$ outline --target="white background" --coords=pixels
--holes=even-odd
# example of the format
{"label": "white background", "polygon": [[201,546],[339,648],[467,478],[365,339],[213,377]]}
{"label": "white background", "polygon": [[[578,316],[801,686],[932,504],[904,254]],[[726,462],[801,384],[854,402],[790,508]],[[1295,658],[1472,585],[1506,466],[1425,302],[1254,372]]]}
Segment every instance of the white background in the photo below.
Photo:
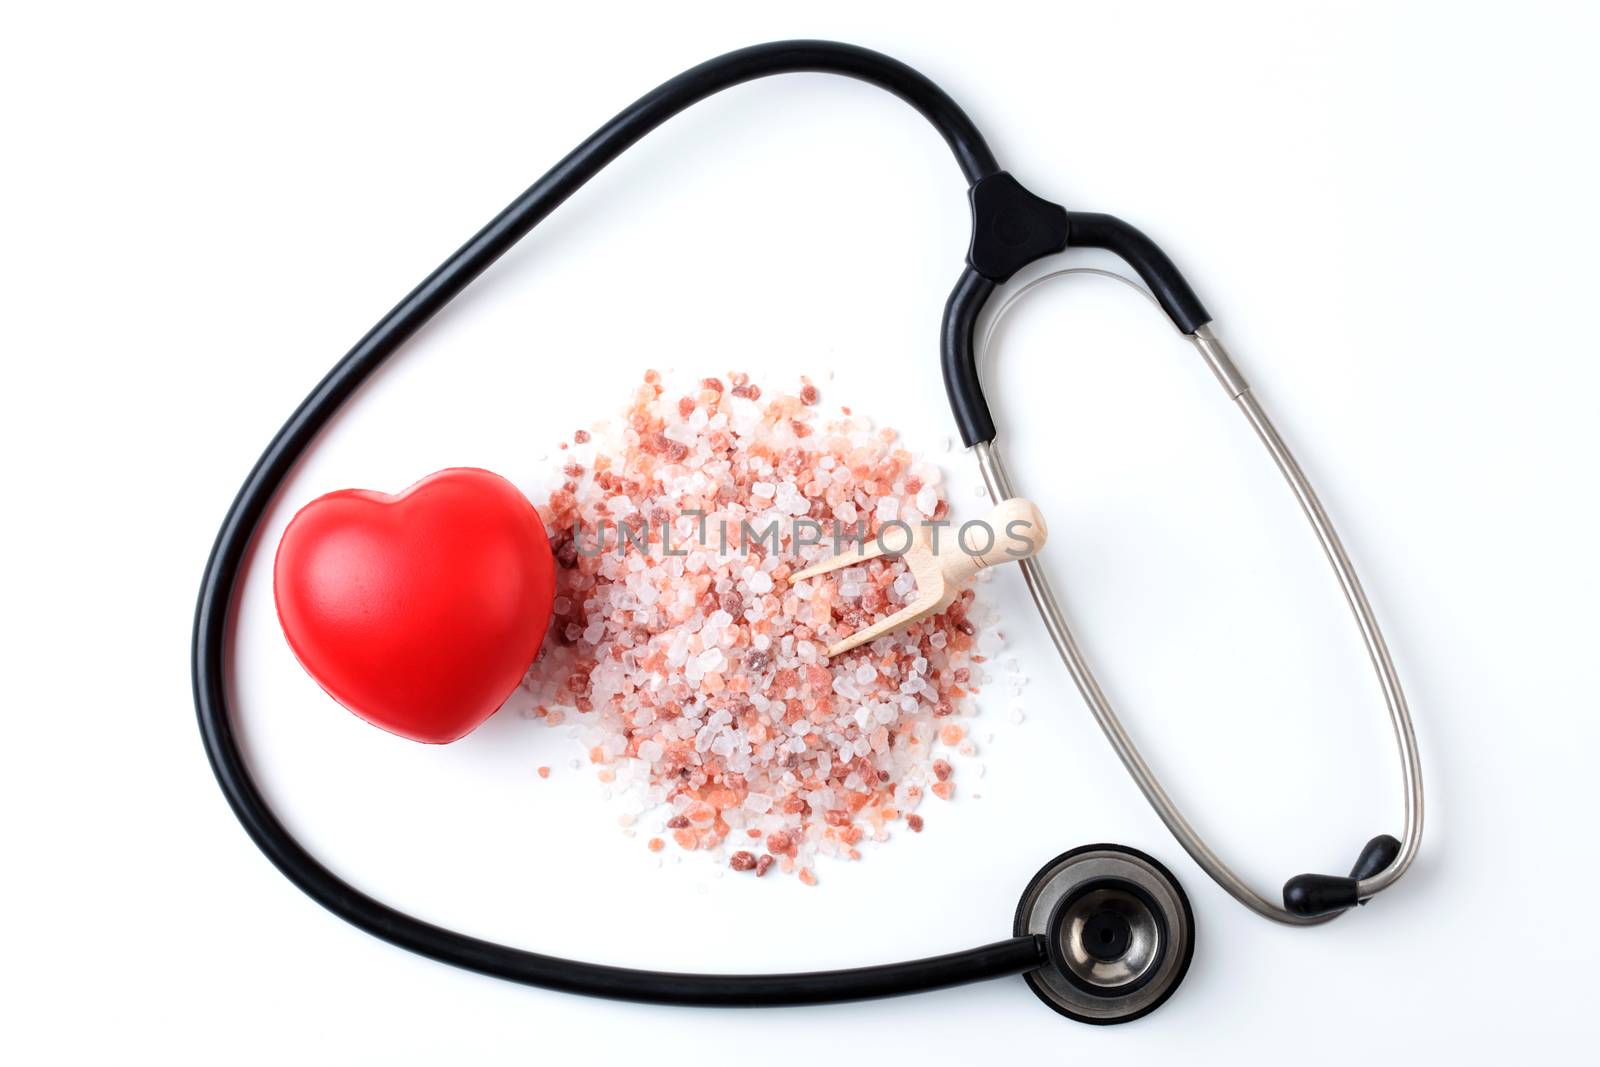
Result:
{"label": "white background", "polygon": [[[737,3],[624,5],[55,5],[10,10],[0,40],[5,520],[2,1053],[9,1062],[963,1062],[1026,1054],[1048,1062],[1315,1061],[1583,1059],[1600,941],[1595,930],[1596,563],[1596,16],[1581,5],[814,4],[795,9]],[[193,597],[216,525],[259,448],[325,369],[416,281],[597,124],[661,80],[724,49],[786,36],[832,36],[885,50],[929,74],[968,109],[1005,165],[1042,196],[1135,221],[1182,264],[1324,496],[1370,589],[1416,712],[1430,804],[1420,861],[1391,894],[1325,929],[1282,929],[1248,914],[1205,878],[1142,803],[1050,652],[1013,573],[988,586],[1029,682],[1018,726],[1003,695],[983,700],[983,779],[964,766],[957,800],[851,868],[823,867],[821,885],[717,876],[694,860],[657,870],[571,758],[576,742],[506,714],[446,750],[395,741],[336,709],[298,669],[276,630],[263,564],[252,569],[240,613],[237,711],[253,765],[295,833],[354,884],[427,918],[545,952],[665,969],[783,970],[871,963],[947,951],[1006,936],[1020,887],[1052,855],[1086,841],[1119,840],[1163,857],[1192,895],[1200,943],[1188,981],[1164,1009],[1134,1026],[1098,1030],[1058,1019],[1014,979],[888,1002],[803,1010],[695,1011],[608,1003],[510,986],[403,954],[326,914],[283,881],[240,831],[212,781],[193,722],[187,659]],[[261,545],[310,497],[348,484],[392,490],[445,465],[487,465],[533,490],[554,441],[615,408],[647,365],[704,374],[742,366],[768,382],[833,369],[825,399],[866,409],[931,454],[952,431],[936,367],[936,323],[967,241],[964,189],[944,145],[913,112],[881,92],[837,78],[794,76],[740,88],[675,119],[592,183],[425,330],[334,425],[284,491]],[[988,373],[1018,480],[1052,519],[1048,562],[1104,683],[1173,793],[1241,873],[1268,891],[1299,870],[1342,870],[1369,835],[1399,829],[1398,772],[1377,690],[1321,555],[1268,461],[1192,353],[1135,294],[1079,279],[1025,304]],[[963,509],[976,507],[970,457],[939,454]]]}

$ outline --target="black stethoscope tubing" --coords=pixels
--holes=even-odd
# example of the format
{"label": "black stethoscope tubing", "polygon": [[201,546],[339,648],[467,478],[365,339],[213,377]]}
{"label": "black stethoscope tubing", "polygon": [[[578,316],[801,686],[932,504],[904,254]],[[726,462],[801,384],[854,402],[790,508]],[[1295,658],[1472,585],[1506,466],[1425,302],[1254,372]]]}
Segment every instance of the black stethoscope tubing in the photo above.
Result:
{"label": "black stethoscope tubing", "polygon": [[816,40],[757,45],[723,55],[671,79],[624,110],[553,167],[384,316],[328,373],[276,434],[254,466],[227,512],[207,563],[198,599],[192,646],[193,689],[202,738],[219,785],[249,836],[285,877],[318,903],[363,931],[424,956],[495,977],[568,992],[670,1004],[745,1006],[816,1003],[903,994],[1033,970],[1048,959],[1041,937],[1022,936],[943,956],[886,965],[811,973],[714,975],[648,971],[558,958],[478,939],[416,919],[353,888],[311,855],[276,817],[245,765],[230,713],[228,695],[230,624],[238,581],[257,528],[287,475],[334,414],[366,379],[427,321],[581,186],[644,135],[686,107],[732,85],[778,73],[821,72],[850,76],[886,89],[916,108],[944,136],[972,190],[975,244],[946,309],[940,344],[946,383],[965,444],[992,439],[995,432],[979,385],[971,347],[977,315],[994,287],[1026,262],[1065,248],[1069,218],[1074,244],[1108,248],[1128,259],[1185,333],[1209,318],[1169,261],[1142,234],[1108,216],[1070,213],[1031,196],[1001,171],[980,133],[956,103],[928,79],[899,61],[859,47]]}

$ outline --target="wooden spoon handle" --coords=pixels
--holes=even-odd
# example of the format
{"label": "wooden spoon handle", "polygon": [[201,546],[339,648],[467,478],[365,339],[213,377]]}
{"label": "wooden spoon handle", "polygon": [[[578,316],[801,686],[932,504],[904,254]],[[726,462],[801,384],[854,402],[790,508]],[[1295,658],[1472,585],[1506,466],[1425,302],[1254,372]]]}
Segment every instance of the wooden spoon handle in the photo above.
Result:
{"label": "wooden spoon handle", "polygon": [[1011,498],[1000,503],[981,520],[982,524],[972,526],[964,537],[955,537],[940,546],[938,559],[946,584],[962,585],[979,570],[1002,563],[1029,558],[1037,554],[1047,540],[1048,528],[1036,504],[1024,498]]}

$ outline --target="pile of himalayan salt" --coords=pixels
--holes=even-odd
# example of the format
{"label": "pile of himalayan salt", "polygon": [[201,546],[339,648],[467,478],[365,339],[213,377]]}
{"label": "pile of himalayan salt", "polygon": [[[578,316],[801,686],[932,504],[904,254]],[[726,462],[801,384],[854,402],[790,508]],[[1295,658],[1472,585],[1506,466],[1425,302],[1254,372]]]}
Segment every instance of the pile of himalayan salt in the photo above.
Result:
{"label": "pile of himalayan salt", "polygon": [[[540,509],[560,563],[551,633],[525,684],[537,705],[531,713],[556,726],[572,711],[599,777],[624,798],[620,822],[634,835],[642,819],[659,820],[647,848],[708,852],[733,870],[763,876],[774,867],[815,885],[817,856],[859,859],[862,841],[885,842],[894,823],[920,833],[925,793],[948,801],[955,791],[949,755],[975,752],[961,719],[975,714],[972,697],[979,673],[968,589],[943,613],[832,660],[824,652],[832,643],[908,602],[914,583],[901,560],[880,559],[795,584],[789,575],[832,552],[834,522],[874,538],[882,522],[946,518],[940,472],[893,445],[897,436],[842,408],[834,420],[819,418],[817,388],[805,379],[794,394],[767,394],[742,374],[704,380],[687,392],[668,390],[653,370],[635,392],[621,430],[578,430],[563,453],[565,481]],[[823,524],[822,544],[795,550],[793,521],[801,517]],[[757,531],[776,521],[781,540],[740,545],[741,521]],[[617,549],[619,523],[635,534]]]}

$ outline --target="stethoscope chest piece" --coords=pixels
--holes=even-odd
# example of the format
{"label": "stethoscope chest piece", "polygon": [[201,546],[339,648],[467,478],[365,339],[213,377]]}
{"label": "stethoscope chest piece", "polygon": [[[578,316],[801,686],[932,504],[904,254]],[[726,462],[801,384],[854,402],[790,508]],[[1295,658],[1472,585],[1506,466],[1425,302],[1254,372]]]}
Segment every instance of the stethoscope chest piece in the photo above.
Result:
{"label": "stethoscope chest piece", "polygon": [[1141,852],[1121,845],[1099,844],[1077,848],[1047,863],[1030,881],[1020,900],[1013,929],[1016,936],[1035,935],[1043,940],[1048,959],[1046,965],[1026,975],[1026,981],[1040,999],[1056,1011],[1077,1021],[1105,1025],[1131,1021],[1154,1011],[1172,995],[1188,971],[1195,943],[1193,913],[1183,888],[1163,865]]}

